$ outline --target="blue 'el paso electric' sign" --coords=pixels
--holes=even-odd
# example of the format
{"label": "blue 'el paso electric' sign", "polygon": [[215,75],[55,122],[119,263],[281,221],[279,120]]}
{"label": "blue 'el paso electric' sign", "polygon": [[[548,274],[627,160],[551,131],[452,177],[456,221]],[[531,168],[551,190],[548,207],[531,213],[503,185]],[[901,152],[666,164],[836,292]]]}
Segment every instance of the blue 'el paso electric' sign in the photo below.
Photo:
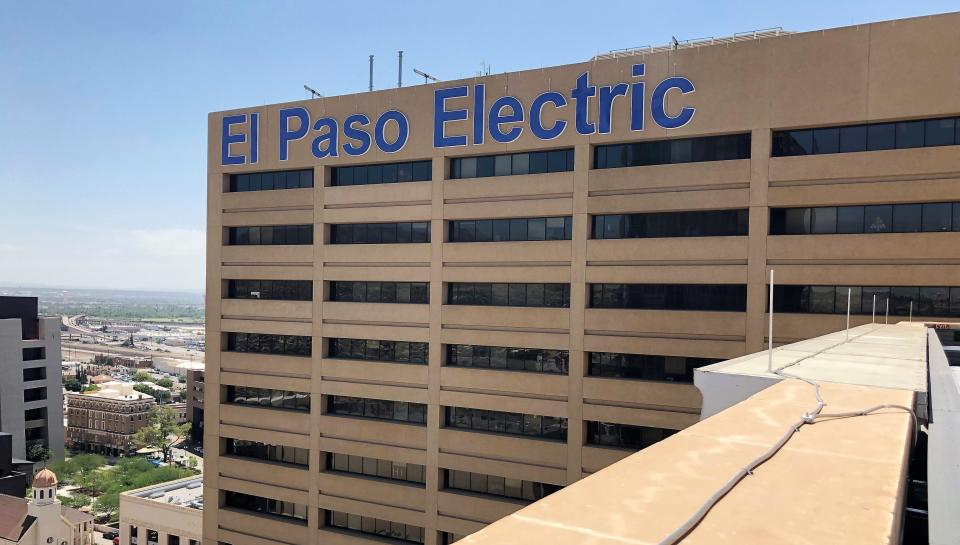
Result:
{"label": "blue 'el paso electric' sign", "polygon": [[[666,97],[672,90],[684,95],[696,91],[690,79],[679,76],[668,77],[657,84],[647,101],[644,64],[632,65],[633,81],[597,87],[590,84],[590,72],[579,75],[568,97],[557,91],[542,92],[528,105],[509,95],[497,98],[485,112],[486,90],[483,83],[472,85],[472,107],[448,109],[447,100],[471,97],[471,86],[466,85],[437,89],[434,94],[433,145],[438,148],[483,144],[488,137],[498,143],[512,143],[528,128],[538,140],[551,140],[563,135],[569,122],[558,118],[548,125],[543,122],[543,110],[572,107],[574,111],[573,129],[580,135],[607,134],[612,131],[612,114],[614,102],[619,98],[629,101],[629,125],[631,131],[644,131],[645,108],[649,105],[651,117],[658,126],[667,129],[679,128],[690,122],[696,112],[693,107],[682,107],[672,116],[666,109]],[[309,111],[301,106],[279,109],[278,156],[280,161],[288,160],[290,143],[312,136],[311,151],[315,158],[338,157],[341,153],[350,156],[363,156],[373,146],[385,153],[396,153],[403,149],[409,139],[410,121],[401,111],[393,109],[383,112],[375,121],[363,113],[352,114],[341,120],[329,116],[311,120]],[[221,165],[256,164],[259,156],[259,113],[225,115],[222,120],[221,145]],[[470,120],[468,134],[449,134],[446,123]],[[248,154],[232,154],[231,146],[249,142]],[[597,101],[596,116],[592,118],[589,105],[592,98]],[[388,138],[388,128],[391,124],[395,129]]]}

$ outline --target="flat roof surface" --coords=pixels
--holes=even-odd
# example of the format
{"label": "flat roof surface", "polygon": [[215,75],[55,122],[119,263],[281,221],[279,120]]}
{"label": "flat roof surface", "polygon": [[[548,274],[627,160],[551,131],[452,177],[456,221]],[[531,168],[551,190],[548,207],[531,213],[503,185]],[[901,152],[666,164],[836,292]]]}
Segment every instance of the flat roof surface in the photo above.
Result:
{"label": "flat roof surface", "polygon": [[[922,323],[902,323],[896,324],[867,324],[850,329],[848,342],[846,332],[842,331],[774,348],[773,355],[773,368],[781,368],[790,365],[786,370],[789,374],[814,380],[925,392],[927,388],[926,363],[927,329]],[[768,371],[768,351],[764,351],[699,368],[697,373],[719,373],[780,379]],[[776,336],[776,320],[773,330]]]}
{"label": "flat roof surface", "polygon": [[[769,386],[680,432],[567,487],[463,539],[462,544],[500,545],[517,543],[655,545],[677,529],[733,476],[776,443],[803,415],[816,407],[814,387],[802,381],[768,374],[766,351],[706,367],[709,372],[770,378]],[[775,455],[740,482],[710,510],[702,522],[680,541],[684,544],[842,544],[847,545],[899,543],[909,455],[914,437],[914,417],[901,410],[883,409],[867,416],[825,419],[801,427]],[[883,403],[912,407],[926,388],[925,374],[927,333],[922,324],[868,325],[845,331],[774,349],[774,366],[790,365],[788,372],[818,381],[825,404],[824,414],[863,410]]]}
{"label": "flat roof surface", "polygon": [[125,493],[130,496],[148,499],[163,504],[187,507],[194,507],[191,503],[203,501],[202,474],[187,478],[143,488]]}

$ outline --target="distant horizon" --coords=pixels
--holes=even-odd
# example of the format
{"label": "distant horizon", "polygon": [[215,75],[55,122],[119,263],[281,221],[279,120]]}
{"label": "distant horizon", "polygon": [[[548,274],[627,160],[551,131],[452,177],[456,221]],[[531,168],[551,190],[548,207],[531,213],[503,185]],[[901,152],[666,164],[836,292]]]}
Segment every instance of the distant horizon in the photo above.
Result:
{"label": "distant horizon", "polygon": [[91,286],[74,285],[70,286],[35,284],[20,284],[10,283],[6,281],[0,280],[0,291],[7,289],[13,289],[28,290],[32,289],[55,290],[65,290],[63,291],[76,290],[111,291],[128,292],[178,293],[193,294],[200,294],[205,295],[205,289],[169,288],[147,288],[125,287],[119,288],[115,287]]}

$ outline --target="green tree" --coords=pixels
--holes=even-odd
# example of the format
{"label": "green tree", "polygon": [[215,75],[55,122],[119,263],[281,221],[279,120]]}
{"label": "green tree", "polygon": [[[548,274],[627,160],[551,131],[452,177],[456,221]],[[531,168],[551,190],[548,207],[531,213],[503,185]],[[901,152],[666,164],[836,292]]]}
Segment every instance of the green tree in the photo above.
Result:
{"label": "green tree", "polygon": [[89,505],[93,502],[91,497],[83,494],[76,493],[69,496],[58,495],[57,498],[65,506],[78,509]]}
{"label": "green tree", "polygon": [[170,391],[160,390],[153,388],[147,384],[142,383],[138,383],[133,386],[134,390],[142,393],[150,395],[154,397],[159,401],[164,401],[170,398]]}
{"label": "green tree", "polygon": [[135,382],[153,382],[154,379],[152,375],[144,371],[138,371],[133,375],[132,380]]}
{"label": "green tree", "polygon": [[169,378],[165,377],[160,379],[155,382],[158,386],[161,386],[167,388],[171,388],[173,385],[173,381]]}
{"label": "green tree", "polygon": [[140,448],[154,448],[160,450],[163,456],[163,461],[168,463],[172,446],[178,442],[189,433],[190,423],[178,424],[178,412],[168,407],[156,405],[151,408],[145,426],[136,432],[133,441]]}
{"label": "green tree", "polygon": [[63,384],[64,388],[68,391],[75,392],[81,392],[82,388],[80,381],[75,378],[68,378],[63,380]]}
{"label": "green tree", "polygon": [[41,443],[35,443],[30,445],[27,451],[27,459],[34,462],[44,462],[50,459],[50,450]]}

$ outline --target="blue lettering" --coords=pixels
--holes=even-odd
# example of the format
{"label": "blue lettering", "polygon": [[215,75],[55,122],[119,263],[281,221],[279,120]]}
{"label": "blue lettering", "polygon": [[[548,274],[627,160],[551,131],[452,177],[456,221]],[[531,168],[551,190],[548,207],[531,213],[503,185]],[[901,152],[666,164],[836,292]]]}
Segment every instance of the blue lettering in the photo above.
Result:
{"label": "blue lettering", "polygon": [[369,150],[371,141],[370,136],[366,131],[358,128],[354,128],[354,125],[367,126],[370,122],[369,118],[363,114],[355,114],[347,117],[344,123],[344,133],[346,137],[359,142],[359,145],[355,146],[350,143],[345,143],[343,147],[345,152],[349,155],[354,156],[359,156],[364,154]]}
{"label": "blue lettering", "polygon": [[221,165],[238,165],[246,163],[246,157],[243,155],[230,155],[230,145],[236,143],[242,143],[246,141],[246,137],[244,133],[236,134],[231,134],[231,126],[246,122],[246,114],[237,114],[239,115],[223,116],[222,121],[221,148]]}
{"label": "blue lettering", "polygon": [[464,97],[468,96],[468,86],[462,86],[450,88],[436,90],[434,100],[434,147],[438,148],[458,146],[463,146],[467,144],[467,137],[463,135],[447,136],[445,132],[445,123],[451,121],[465,120],[468,116],[468,109],[445,110],[445,101],[448,99]]}
{"label": "blue lettering", "polygon": [[[644,111],[645,89],[645,82],[642,81],[631,84],[631,131],[640,131],[644,130]],[[645,64],[635,64],[632,68],[632,73],[633,77],[641,77],[645,75]]]}
{"label": "blue lettering", "polygon": [[666,95],[672,89],[678,89],[683,95],[695,91],[695,87],[689,79],[682,77],[670,77],[659,83],[653,91],[651,103],[651,111],[654,121],[661,127],[669,129],[678,128],[684,126],[694,117],[695,109],[691,107],[683,107],[679,113],[673,117],[669,116],[666,112]]}
{"label": "blue lettering", "polygon": [[[522,133],[522,127],[514,127],[510,128],[505,132],[501,131],[500,124],[509,123],[523,122],[524,118],[524,114],[523,107],[519,100],[511,96],[506,96],[498,99],[493,104],[489,113],[489,130],[491,135],[494,140],[500,143],[507,143],[515,141]],[[503,109],[507,107],[511,108],[511,113],[507,115],[502,114]]]}
{"label": "blue lettering", "polygon": [[[321,118],[316,121],[313,128],[316,132],[326,127],[327,132],[314,138],[312,142],[311,149],[314,156],[318,158],[333,157],[338,157],[338,124],[336,120],[332,118]],[[326,143],[326,147],[321,147],[322,143]]]}
{"label": "blue lettering", "polygon": [[[281,109],[279,113],[279,161],[285,161],[288,157],[288,142],[298,140],[304,137],[307,133],[309,126],[309,114],[307,110],[300,107]],[[296,118],[300,120],[300,124],[298,129],[291,131],[289,128],[289,118]]]}
{"label": "blue lettering", "polygon": [[[409,133],[409,124],[404,114],[396,110],[390,110],[383,113],[378,119],[375,128],[375,137],[377,145],[381,150],[387,153],[394,153],[400,151],[404,146],[407,140]],[[396,122],[398,129],[397,139],[393,143],[387,142],[385,135],[385,125],[392,120]]]}
{"label": "blue lettering", "polygon": [[483,115],[485,103],[485,84],[478,84],[474,86],[474,107],[473,130],[473,144],[482,144],[484,141],[484,115]]}
{"label": "blue lettering", "polygon": [[532,103],[530,114],[530,125],[532,133],[539,139],[544,140],[549,140],[560,136],[565,129],[567,123],[563,120],[559,120],[555,121],[552,127],[548,129],[543,127],[541,114],[543,106],[547,103],[551,103],[558,108],[566,106],[566,101],[564,97],[561,93],[550,91],[552,92],[546,92],[536,97]]}
{"label": "blue lettering", "polygon": [[585,72],[576,80],[576,87],[571,91],[571,95],[575,102],[576,116],[575,123],[578,134],[589,135],[594,133],[596,128],[594,123],[589,122],[589,98],[596,95],[596,86],[589,86],[589,72]]}
{"label": "blue lettering", "polygon": [[607,134],[611,132],[612,123],[611,121],[613,104],[616,97],[626,95],[628,91],[628,85],[625,83],[619,83],[613,86],[605,86],[600,88],[598,116],[599,116],[599,133],[603,134]]}

